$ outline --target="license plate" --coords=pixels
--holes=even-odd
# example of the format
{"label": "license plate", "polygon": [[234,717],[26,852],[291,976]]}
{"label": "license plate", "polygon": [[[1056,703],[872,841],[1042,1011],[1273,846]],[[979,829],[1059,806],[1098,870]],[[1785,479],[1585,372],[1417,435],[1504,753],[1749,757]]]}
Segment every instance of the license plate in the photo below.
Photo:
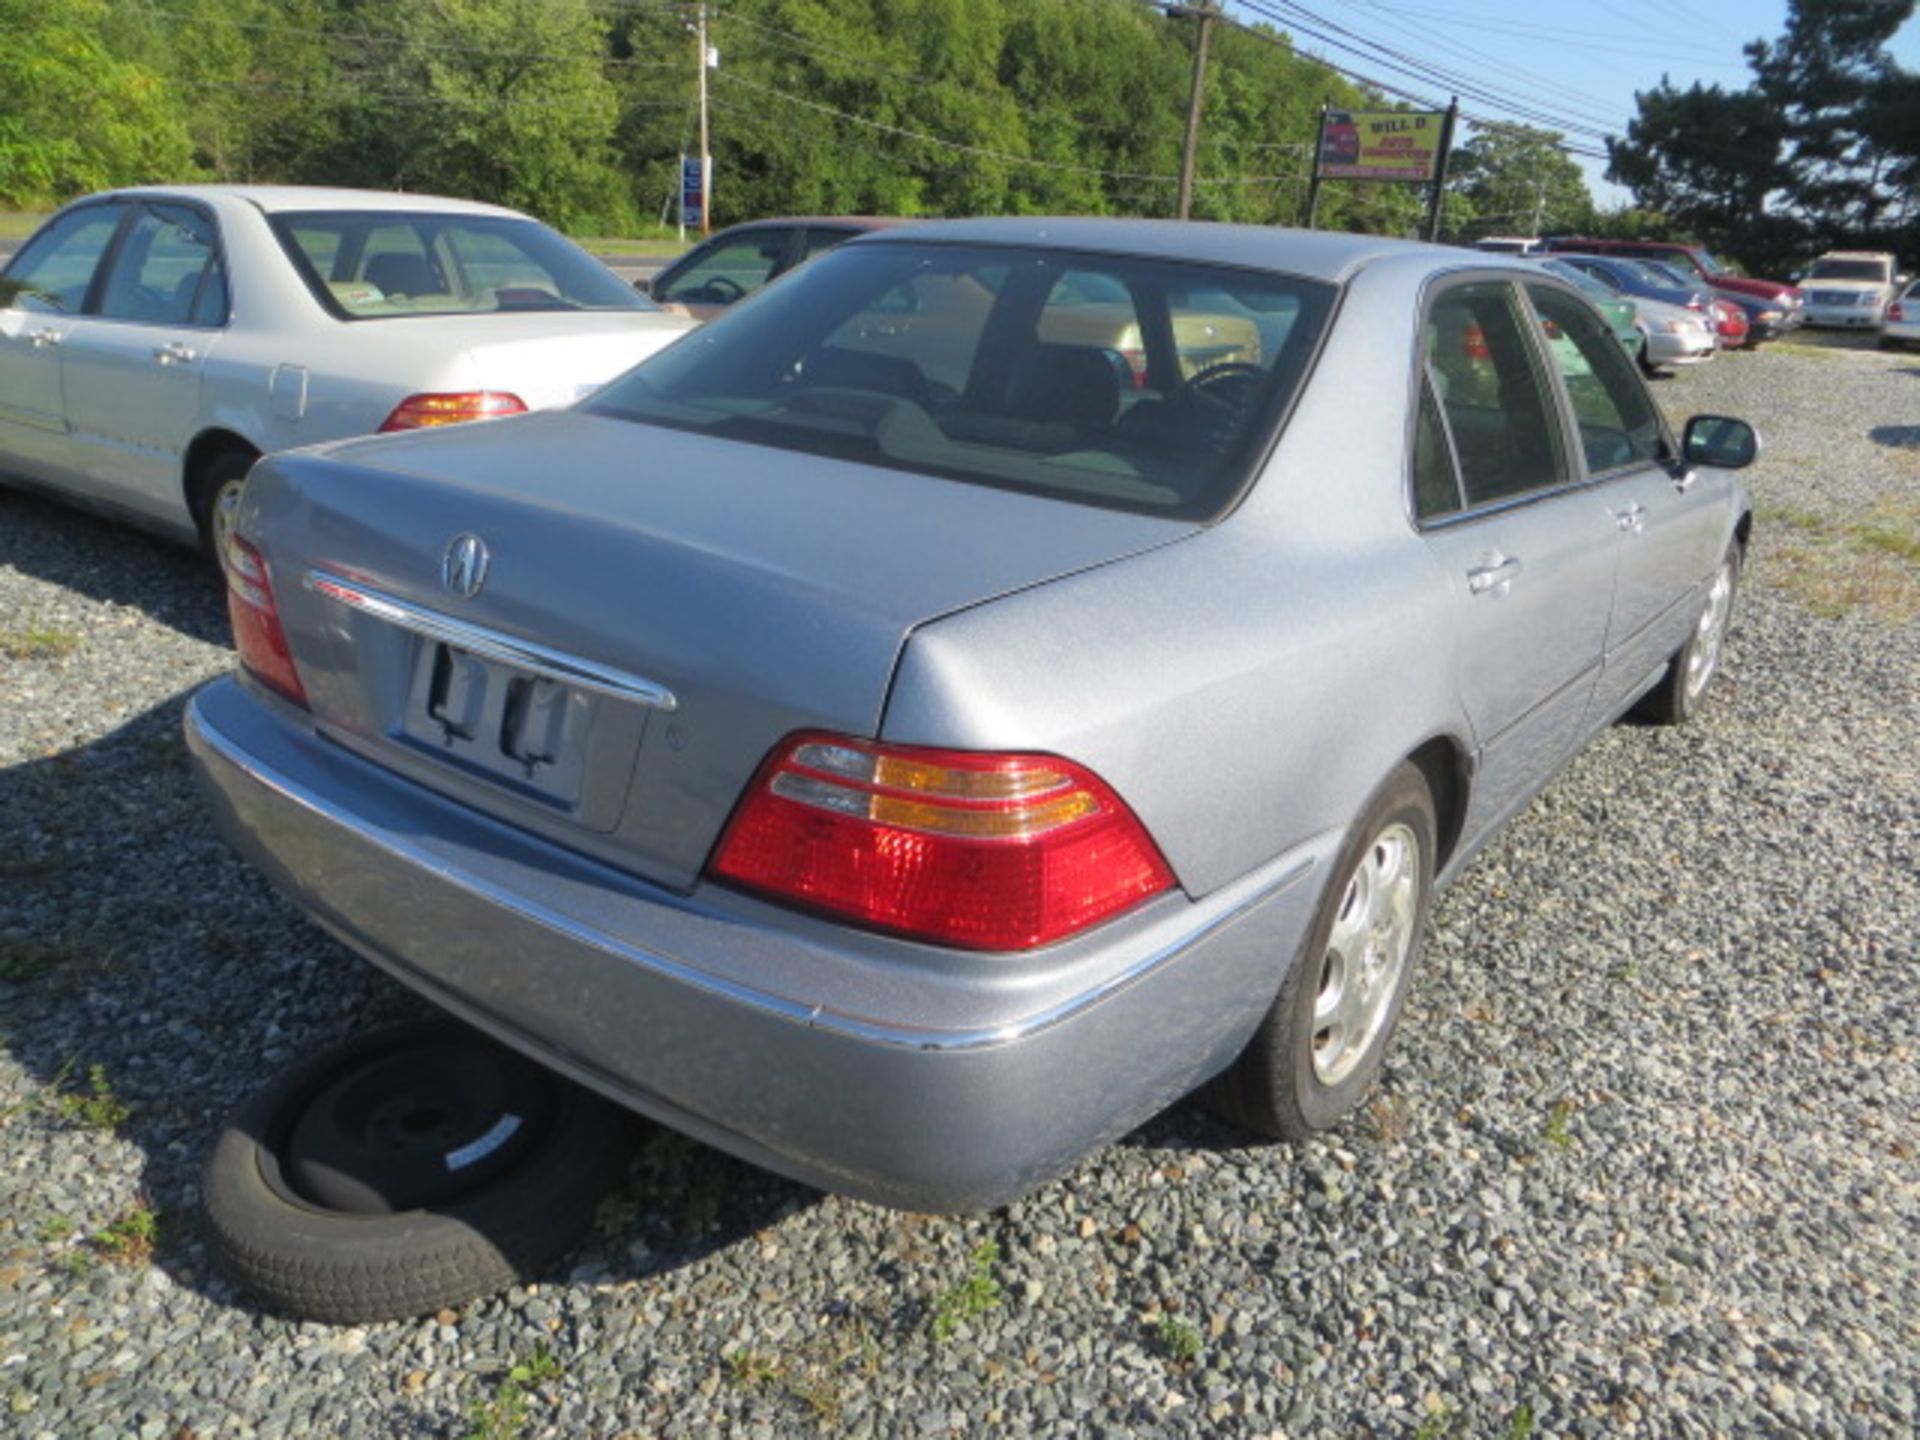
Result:
{"label": "license plate", "polygon": [[577,800],[587,730],[593,708],[591,697],[546,677],[533,675],[444,643],[422,643],[402,729],[417,748],[429,750],[454,763],[544,798],[570,804]]}

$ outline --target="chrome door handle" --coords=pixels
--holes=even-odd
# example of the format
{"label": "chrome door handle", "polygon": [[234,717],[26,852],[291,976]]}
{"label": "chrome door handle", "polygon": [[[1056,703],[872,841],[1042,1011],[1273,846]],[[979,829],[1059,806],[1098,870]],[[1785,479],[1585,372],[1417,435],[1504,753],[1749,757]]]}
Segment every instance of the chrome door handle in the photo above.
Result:
{"label": "chrome door handle", "polygon": [[1622,510],[1613,512],[1617,526],[1621,531],[1636,534],[1643,532],[1646,508],[1635,502]]}
{"label": "chrome door handle", "polygon": [[32,347],[41,349],[57,346],[63,338],[60,332],[47,328],[38,328],[27,333],[27,338]]}
{"label": "chrome door handle", "polygon": [[1476,595],[1490,592],[1496,595],[1504,595],[1510,587],[1512,579],[1523,569],[1520,560],[1513,557],[1489,557],[1488,562],[1467,572],[1469,592]]}
{"label": "chrome door handle", "polygon": [[163,365],[188,363],[196,358],[197,353],[192,347],[180,342],[171,342],[155,348],[152,353],[154,359]]}

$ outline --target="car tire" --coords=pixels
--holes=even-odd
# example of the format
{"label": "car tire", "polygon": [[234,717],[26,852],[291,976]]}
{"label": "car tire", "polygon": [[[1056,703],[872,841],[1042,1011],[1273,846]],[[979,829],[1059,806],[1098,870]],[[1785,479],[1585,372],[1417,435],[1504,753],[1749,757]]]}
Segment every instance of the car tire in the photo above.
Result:
{"label": "car tire", "polygon": [[409,1318],[459,1304],[535,1276],[579,1241],[603,1196],[622,1178],[634,1138],[630,1114],[453,1020],[435,1019],[384,1028],[349,1040],[293,1067],[239,1107],[215,1143],[203,1180],[201,1202],[215,1260],[240,1287],[278,1313],[341,1324]]}
{"label": "car tire", "polygon": [[[1377,791],[1348,835],[1303,947],[1289,968],[1278,995],[1241,1055],[1210,1087],[1206,1098],[1226,1120],[1244,1129],[1279,1139],[1300,1140],[1329,1129],[1355,1107],[1378,1075],[1421,953],[1432,898],[1437,828],[1434,800],[1426,779],[1413,764],[1402,764]],[[1354,1024],[1333,1019],[1350,993],[1355,997]]]}
{"label": "car tire", "polygon": [[232,513],[250,469],[259,458],[258,452],[233,446],[216,452],[193,479],[189,498],[192,515],[199,534],[202,549],[225,571],[224,540],[230,529]]}
{"label": "car tire", "polygon": [[1702,612],[1687,640],[1670,660],[1665,675],[1636,705],[1633,713],[1639,718],[1660,725],[1686,724],[1698,714],[1718,667],[1737,592],[1743,559],[1742,548],[1737,540],[1730,544],[1710,584]]}

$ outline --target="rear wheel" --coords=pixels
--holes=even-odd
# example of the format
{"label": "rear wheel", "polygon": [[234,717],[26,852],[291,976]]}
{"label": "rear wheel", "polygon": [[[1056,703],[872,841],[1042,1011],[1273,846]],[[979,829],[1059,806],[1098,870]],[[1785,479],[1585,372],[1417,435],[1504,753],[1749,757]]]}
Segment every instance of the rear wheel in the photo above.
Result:
{"label": "rear wheel", "polygon": [[201,1190],[215,1258],[241,1287],[281,1313],[345,1324],[404,1318],[459,1304],[536,1275],[582,1236],[598,1202],[623,1174],[633,1131],[627,1113],[455,1021],[433,1020],[390,1027],[350,1040],[295,1067],[240,1107],[216,1143]]}
{"label": "rear wheel", "polygon": [[257,452],[235,446],[217,452],[201,466],[191,484],[190,503],[203,548],[224,570],[227,540],[232,531],[233,519],[247,475],[258,457]]}
{"label": "rear wheel", "polygon": [[1275,1001],[1245,1050],[1211,1088],[1209,1098],[1227,1120],[1258,1133],[1294,1141],[1328,1129],[1353,1109],[1378,1075],[1420,954],[1432,894],[1437,828],[1432,793],[1418,768],[1404,763],[1376,793],[1351,831],[1302,951],[1295,959]]}

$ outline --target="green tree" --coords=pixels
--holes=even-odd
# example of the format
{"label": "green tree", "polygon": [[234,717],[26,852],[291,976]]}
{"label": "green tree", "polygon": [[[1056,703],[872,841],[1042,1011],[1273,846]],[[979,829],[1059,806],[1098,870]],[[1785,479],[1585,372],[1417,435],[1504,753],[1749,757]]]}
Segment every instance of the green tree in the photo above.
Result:
{"label": "green tree", "polygon": [[194,165],[181,107],[158,70],[112,52],[105,37],[112,10],[106,0],[67,0],[53,7],[31,0],[0,0],[0,33],[8,37],[0,55],[0,203],[22,209],[64,200],[84,191],[125,184],[193,177]]}
{"label": "green tree", "polygon": [[[1561,134],[1520,126],[1482,129],[1455,151],[1449,171],[1448,229],[1463,234],[1515,233],[1533,235],[1584,231],[1590,226],[1595,206],[1580,168],[1561,147]],[[1468,209],[1456,215],[1455,207],[1463,200]]]}

